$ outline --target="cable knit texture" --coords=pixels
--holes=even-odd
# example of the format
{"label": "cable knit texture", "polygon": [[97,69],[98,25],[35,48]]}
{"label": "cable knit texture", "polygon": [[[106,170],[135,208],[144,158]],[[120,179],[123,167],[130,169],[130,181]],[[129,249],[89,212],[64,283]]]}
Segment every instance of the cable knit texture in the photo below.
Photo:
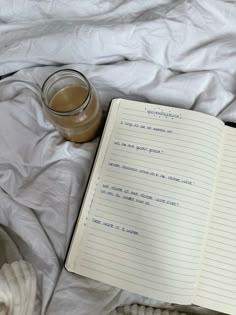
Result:
{"label": "cable knit texture", "polygon": [[0,315],[32,315],[34,310],[36,294],[36,277],[33,269],[31,265],[24,261],[17,261],[11,264],[4,264],[0,271]]}
{"label": "cable knit texture", "polygon": [[6,232],[0,227],[0,315],[31,315],[35,314],[34,309],[35,309],[37,288],[36,281],[36,276],[33,268],[31,264],[23,260],[22,256],[13,242]]}

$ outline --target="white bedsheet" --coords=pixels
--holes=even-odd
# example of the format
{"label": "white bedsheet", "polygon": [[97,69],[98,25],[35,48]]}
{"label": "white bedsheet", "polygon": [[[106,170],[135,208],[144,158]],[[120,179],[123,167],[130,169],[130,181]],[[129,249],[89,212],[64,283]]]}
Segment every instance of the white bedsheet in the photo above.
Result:
{"label": "white bedsheet", "polygon": [[105,315],[121,304],[137,303],[155,306],[164,305],[156,300],[152,300],[117,289],[85,278],[70,274],[62,268],[71,235],[98,140],[81,145],[62,141],[55,129],[46,119],[41,107],[40,90],[45,77],[60,67],[76,69],[84,73],[98,90],[102,106],[106,110],[110,100],[116,96],[192,109],[208,113],[227,121],[236,122],[236,106],[235,102],[236,82],[236,2],[215,0],[193,0],[173,1],[169,0],[123,1],[95,0],[91,1],[61,0],[30,0],[0,0],[0,76],[19,71],[0,81],[0,223],[13,239],[23,257],[32,263],[37,274],[38,284],[41,294],[41,310],[37,308],[36,313],[55,315],[69,314],[84,315]]}

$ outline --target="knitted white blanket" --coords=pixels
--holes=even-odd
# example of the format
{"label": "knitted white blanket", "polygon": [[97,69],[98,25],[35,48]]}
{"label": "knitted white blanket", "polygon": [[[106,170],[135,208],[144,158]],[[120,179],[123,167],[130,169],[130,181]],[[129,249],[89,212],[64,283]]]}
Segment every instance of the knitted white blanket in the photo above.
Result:
{"label": "knitted white blanket", "polygon": [[33,315],[36,308],[36,276],[32,266],[30,264],[23,260],[19,252],[14,244],[4,231],[0,226],[0,315]]}

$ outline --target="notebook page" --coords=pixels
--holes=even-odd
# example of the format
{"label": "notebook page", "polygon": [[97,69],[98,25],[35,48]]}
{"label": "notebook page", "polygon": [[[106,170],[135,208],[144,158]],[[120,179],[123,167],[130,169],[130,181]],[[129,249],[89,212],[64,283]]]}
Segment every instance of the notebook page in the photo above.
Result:
{"label": "notebook page", "polygon": [[87,213],[87,223],[79,247],[74,241],[71,251],[78,253],[73,268],[77,273],[133,292],[173,303],[191,303],[196,278],[198,274],[202,249],[215,176],[222,135],[223,123],[215,118],[199,113],[167,107],[122,100],[112,106],[117,109],[116,123],[107,128],[105,139],[110,139],[105,156],[99,159],[102,165],[95,193],[82,207],[82,212]]}
{"label": "notebook page", "polygon": [[226,313],[236,314],[236,225],[236,138],[236,129],[225,126],[225,134],[222,158],[216,187],[215,198],[207,240],[205,253],[202,266],[202,270],[199,282],[198,296],[196,300],[197,304]]}

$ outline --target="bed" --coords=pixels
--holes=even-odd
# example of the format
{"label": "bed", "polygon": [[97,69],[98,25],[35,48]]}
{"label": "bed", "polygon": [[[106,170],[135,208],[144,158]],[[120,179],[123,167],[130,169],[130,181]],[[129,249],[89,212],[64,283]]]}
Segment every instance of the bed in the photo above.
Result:
{"label": "bed", "polygon": [[38,290],[35,314],[105,315],[115,311],[118,306],[135,304],[203,313],[210,313],[203,309],[178,307],[157,300],[152,300],[82,277],[68,273],[63,267],[64,261],[90,169],[99,139],[81,145],[63,141],[55,129],[43,114],[40,93],[42,85],[47,76],[56,70],[68,68],[77,70],[85,74],[98,91],[101,104],[105,113],[112,98],[119,97],[191,109],[217,116],[225,122],[236,123],[236,106],[235,101],[236,81],[236,5],[235,1],[211,0],[170,0],[122,1],[97,0],[87,1],[20,0],[16,1],[1,0],[0,13],[0,198],[0,225],[13,241],[24,259],[32,265],[36,273]]}

